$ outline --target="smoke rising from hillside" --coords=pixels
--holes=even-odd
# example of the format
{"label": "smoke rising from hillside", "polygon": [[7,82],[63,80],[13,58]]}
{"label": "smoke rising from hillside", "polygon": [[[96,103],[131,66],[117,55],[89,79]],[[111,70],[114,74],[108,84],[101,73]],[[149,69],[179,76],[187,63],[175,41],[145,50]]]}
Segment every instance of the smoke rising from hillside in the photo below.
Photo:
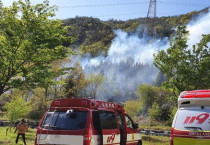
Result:
{"label": "smoke rising from hillside", "polygon": [[190,34],[188,38],[189,38],[188,42],[188,46],[190,47],[195,44],[199,42],[201,40],[202,36],[202,34],[209,34],[210,32],[210,28],[209,30],[210,24],[210,12],[207,14],[202,16],[195,20],[192,20],[187,26],[187,30],[188,30]]}
{"label": "smoke rising from hillside", "polygon": [[[88,57],[84,57],[79,60],[84,69],[84,71],[87,76],[92,73],[95,74],[102,74],[105,78],[105,82],[98,88],[97,93],[97,99],[106,100],[113,100],[118,102],[127,100],[132,98],[136,98],[137,96],[135,92],[140,84],[146,83],[151,84],[155,81],[158,71],[158,69],[154,67],[153,62],[153,54],[158,52],[158,50],[166,50],[169,46],[169,38],[159,39],[155,41],[150,41],[145,37],[140,38],[137,33],[129,34],[121,30],[116,30],[115,32],[116,36],[113,40],[108,52],[108,57],[101,56],[94,58]],[[210,32],[209,25],[210,27],[210,13],[207,14],[193,20],[187,25],[187,29],[190,32],[188,44],[190,50],[193,45],[199,42],[202,37],[202,34],[209,34]],[[146,36],[145,34],[142,36]]]}
{"label": "smoke rising from hillside", "polygon": [[125,59],[130,57],[133,58],[134,62],[135,63],[150,64],[150,66],[153,62],[153,55],[157,50],[158,49],[165,49],[165,47],[169,45],[167,45],[168,39],[160,40],[159,40],[148,42],[146,38],[140,38],[139,39],[138,34],[129,35],[129,34],[123,31],[119,30],[115,31],[115,32],[117,36],[112,42],[112,44],[108,52],[108,59],[111,60],[112,63],[121,63],[119,62],[123,61],[127,60]]}
{"label": "smoke rising from hillside", "polygon": [[105,81],[97,91],[97,99],[108,100],[113,100],[118,102],[127,100],[128,99],[137,98],[136,91],[139,85],[145,83],[152,84],[157,76],[158,69],[154,67],[153,62],[153,54],[159,49],[165,49],[168,43],[168,39],[160,40],[153,42],[148,43],[147,38],[139,38],[137,34],[129,34],[121,30],[116,30],[115,32],[116,36],[113,40],[108,52],[108,56],[106,57],[100,56],[95,58],[85,57],[80,61],[82,65],[87,76],[90,74],[100,74],[105,77]]}

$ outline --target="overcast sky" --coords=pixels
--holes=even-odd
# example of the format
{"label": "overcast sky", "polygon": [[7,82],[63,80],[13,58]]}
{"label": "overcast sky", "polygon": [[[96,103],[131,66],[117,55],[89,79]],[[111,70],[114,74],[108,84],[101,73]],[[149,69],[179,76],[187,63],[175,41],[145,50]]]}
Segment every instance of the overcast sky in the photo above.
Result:
{"label": "overcast sky", "polygon": [[[73,18],[76,16],[91,16],[95,18],[98,18],[102,20],[114,19],[121,20],[125,20],[142,17],[146,17],[147,15],[150,0],[48,0],[50,1],[50,5],[54,5],[58,6],[58,10],[56,13],[56,18],[60,19]],[[157,15],[158,17],[165,16],[172,16],[181,14],[185,14],[194,10],[198,11],[202,9],[210,6],[210,0],[157,0]],[[4,6],[10,6],[14,0],[2,0]],[[31,0],[32,3],[40,3],[44,0]]]}

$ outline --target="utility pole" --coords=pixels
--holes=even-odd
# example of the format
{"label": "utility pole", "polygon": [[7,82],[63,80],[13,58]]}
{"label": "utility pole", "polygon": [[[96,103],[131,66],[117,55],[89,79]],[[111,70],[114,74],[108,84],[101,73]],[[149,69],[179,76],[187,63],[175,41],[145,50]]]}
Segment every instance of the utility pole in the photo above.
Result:
{"label": "utility pole", "polygon": [[[157,11],[156,6],[156,2],[158,1],[154,0],[150,0],[149,8],[148,11],[147,15],[147,19],[154,18],[156,18],[157,14],[156,16],[156,9]],[[153,33],[153,40],[156,40],[156,27],[154,24],[154,26],[153,30],[154,28]]]}

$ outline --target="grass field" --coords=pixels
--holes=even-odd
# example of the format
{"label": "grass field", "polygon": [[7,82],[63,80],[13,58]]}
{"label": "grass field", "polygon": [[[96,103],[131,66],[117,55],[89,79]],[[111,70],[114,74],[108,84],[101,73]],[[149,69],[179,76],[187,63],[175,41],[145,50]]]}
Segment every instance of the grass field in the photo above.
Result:
{"label": "grass field", "polygon": [[143,135],[143,145],[169,145],[170,143],[170,138],[169,137],[157,136],[149,136]]}
{"label": "grass field", "polygon": [[[8,127],[0,127],[0,145],[23,145],[23,141],[21,136],[20,136],[18,144],[15,143],[16,138],[17,134],[18,133],[14,134],[15,128],[11,128],[11,131],[9,130],[6,136],[6,128]],[[29,129],[29,130],[26,134],[26,141],[27,145],[34,145],[34,142],[36,131],[35,129]]]}
{"label": "grass field", "polygon": [[[15,140],[16,140],[16,135],[18,134],[14,134],[14,132],[15,128],[11,128],[11,131],[8,131],[8,133],[6,136],[6,127],[0,127],[0,145],[16,145]],[[169,145],[169,139],[170,141],[169,137],[155,136],[149,136],[143,135],[143,145]],[[29,129],[29,130],[26,134],[26,141],[27,145],[34,145],[34,142],[36,131],[35,129]],[[19,138],[19,143],[17,145],[23,145],[22,137]]]}

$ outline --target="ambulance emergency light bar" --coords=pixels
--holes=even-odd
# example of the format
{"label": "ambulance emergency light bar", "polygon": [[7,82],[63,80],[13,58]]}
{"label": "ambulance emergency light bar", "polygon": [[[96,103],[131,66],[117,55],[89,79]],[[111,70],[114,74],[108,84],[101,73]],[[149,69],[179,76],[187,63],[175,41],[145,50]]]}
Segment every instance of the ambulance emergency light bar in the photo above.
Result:
{"label": "ambulance emergency light bar", "polygon": [[210,90],[195,90],[191,91],[185,91],[181,93],[179,97],[180,99],[183,98],[210,98]]}
{"label": "ambulance emergency light bar", "polygon": [[61,99],[55,100],[51,103],[50,108],[59,108],[74,107],[91,108],[101,108],[115,110],[124,110],[122,106],[118,104],[110,102],[100,101],[99,101],[92,99],[86,99],[72,98],[68,98],[66,99]]}

